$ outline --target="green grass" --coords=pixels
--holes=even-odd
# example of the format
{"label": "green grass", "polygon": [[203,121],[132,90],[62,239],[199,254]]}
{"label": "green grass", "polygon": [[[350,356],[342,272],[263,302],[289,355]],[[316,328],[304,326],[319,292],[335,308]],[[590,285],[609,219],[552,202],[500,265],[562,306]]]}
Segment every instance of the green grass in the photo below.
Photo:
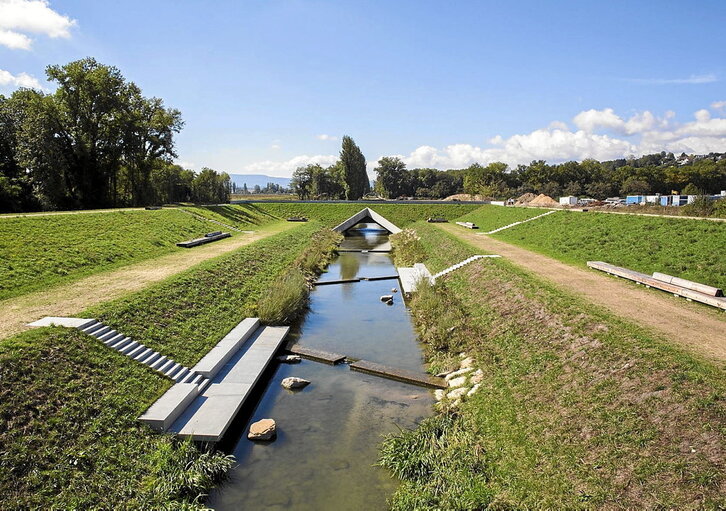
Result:
{"label": "green grass", "polygon": [[278,275],[288,268],[310,242],[314,233],[320,228],[319,224],[311,222],[243,247],[231,253],[209,261],[138,293],[99,305],[86,311],[81,317],[94,317],[153,349],[173,357],[176,361],[189,366],[194,364],[232,328],[243,318],[257,316],[257,302]]}
{"label": "green grass", "polygon": [[645,273],[661,272],[726,289],[726,223],[699,220],[675,219],[590,213],[560,212],[492,235],[498,239],[515,244],[569,263],[584,266],[588,260],[599,260]]}
{"label": "green grass", "polygon": [[[137,421],[137,417],[171,386],[171,381],[73,329],[46,328],[31,331],[0,341],[0,491],[0,509],[35,508],[72,509],[176,509],[199,506],[204,493],[221,478],[232,462],[223,456],[201,452],[190,443],[178,442],[168,435],[157,435]],[[192,365],[242,319],[255,314],[258,301],[270,284],[316,242],[319,226],[311,221],[209,261],[126,298],[99,305],[81,315],[101,319],[126,334],[181,363]]]}
{"label": "green grass", "polygon": [[[65,215],[36,216],[0,219],[0,300],[56,285],[73,281],[86,276],[184,249],[176,247],[177,243],[221,228],[217,225],[172,208],[155,211],[127,211]],[[260,225],[273,219],[251,207],[237,207],[235,225]],[[209,216],[219,214],[213,209],[204,213]],[[242,224],[243,218],[250,218],[250,224]],[[202,208],[195,208],[197,212],[206,211]]]}
{"label": "green grass", "polygon": [[402,228],[417,221],[424,220],[430,217],[443,217],[451,221],[480,207],[476,205],[458,204],[367,204],[355,203],[351,204],[305,203],[256,203],[255,206],[268,213],[277,217],[284,218],[299,216],[320,221],[325,227],[334,227],[361,210],[368,207]]}
{"label": "green grass", "polygon": [[546,213],[548,209],[535,208],[507,207],[487,205],[483,205],[477,209],[455,220],[458,221],[473,222],[478,226],[481,232],[487,232],[516,222],[525,220]]}
{"label": "green grass", "polygon": [[[681,350],[649,332],[577,299],[501,259],[477,261],[440,280],[434,288],[418,291],[411,302],[413,317],[433,372],[450,365],[460,351],[467,352],[486,375],[480,390],[451,415],[430,419],[417,430],[389,437],[381,450],[381,463],[404,480],[391,502],[392,509],[591,509],[595,508],[680,509],[717,509],[726,505],[724,491],[726,459],[726,377],[722,368]],[[462,254],[474,254],[477,250],[434,226],[416,225],[423,240],[427,266],[443,266],[460,260]],[[447,329],[452,318],[458,327],[452,332]]]}
{"label": "green grass", "polygon": [[[280,219],[253,205],[227,205],[205,206],[186,205],[179,208],[201,216],[241,229],[250,229],[256,226],[263,225]],[[211,229],[215,224],[210,222],[209,225]],[[223,229],[220,225],[216,230]]]}

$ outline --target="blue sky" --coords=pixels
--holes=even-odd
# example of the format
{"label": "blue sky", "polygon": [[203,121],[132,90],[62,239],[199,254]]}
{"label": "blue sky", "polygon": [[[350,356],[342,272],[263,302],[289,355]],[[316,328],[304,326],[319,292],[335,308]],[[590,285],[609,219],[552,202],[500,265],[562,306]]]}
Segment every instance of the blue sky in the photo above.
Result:
{"label": "blue sky", "polygon": [[342,134],[352,135],[373,167],[379,156],[399,155],[411,166],[462,167],[474,162],[505,161],[512,165],[540,158],[555,161],[592,157],[606,159],[662,150],[694,152],[726,151],[726,1],[435,2],[431,1],[331,2],[285,1],[139,2],[0,0],[0,91],[7,94],[20,85],[35,84],[52,89],[44,80],[44,66],[90,56],[115,66],[144,90],[181,110],[186,124],[176,143],[180,162],[197,169],[206,166],[232,173],[265,173],[284,177],[302,163],[335,161]]}

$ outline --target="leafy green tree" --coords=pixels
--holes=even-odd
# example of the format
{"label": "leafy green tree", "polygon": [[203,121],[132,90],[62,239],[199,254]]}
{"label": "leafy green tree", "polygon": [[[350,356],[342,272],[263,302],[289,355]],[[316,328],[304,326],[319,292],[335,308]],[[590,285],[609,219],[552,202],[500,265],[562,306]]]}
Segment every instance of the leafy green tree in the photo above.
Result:
{"label": "leafy green tree", "polygon": [[224,203],[229,201],[230,186],[231,180],[228,174],[224,173],[218,173],[214,170],[209,168],[203,168],[201,172],[195,176],[192,185],[192,197],[195,202],[200,203]]}
{"label": "leafy green tree", "polygon": [[302,200],[306,200],[311,197],[313,190],[313,165],[312,165],[298,167],[293,173],[291,181],[291,187],[294,193]]}
{"label": "leafy green tree", "polygon": [[651,188],[648,182],[635,176],[629,176],[623,183],[620,190],[621,194],[626,195],[642,195],[650,193]]}
{"label": "leafy green tree", "polygon": [[366,169],[366,161],[360,149],[355,143],[351,137],[347,135],[343,137],[340,155],[340,161],[343,171],[345,191],[345,198],[348,200],[358,200],[370,191],[370,184]]}
{"label": "leafy green tree", "polygon": [[378,165],[374,170],[377,175],[377,179],[375,183],[375,191],[385,198],[395,198],[406,195],[407,190],[410,188],[410,177],[405,164],[399,157],[383,157],[378,161]]}

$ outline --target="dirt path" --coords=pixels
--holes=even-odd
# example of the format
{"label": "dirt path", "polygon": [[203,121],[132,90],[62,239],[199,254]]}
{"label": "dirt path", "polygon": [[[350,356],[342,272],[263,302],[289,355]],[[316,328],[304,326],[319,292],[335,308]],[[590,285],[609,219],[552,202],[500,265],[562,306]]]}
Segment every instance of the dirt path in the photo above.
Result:
{"label": "dirt path", "polygon": [[267,226],[252,234],[242,234],[217,242],[183,251],[179,251],[153,259],[130,265],[103,273],[93,275],[71,283],[55,287],[45,291],[39,291],[0,301],[0,339],[4,338],[24,330],[26,324],[46,316],[72,316],[97,303],[117,298],[128,293],[136,291],[212,258],[222,255],[259,240],[291,228],[293,224],[283,222]]}
{"label": "dirt path", "polygon": [[716,310],[710,310],[703,306],[672,297],[659,291],[644,289],[591,270],[578,268],[516,246],[496,240],[488,236],[466,231],[453,225],[435,224],[488,253],[499,254],[516,264],[551,281],[566,291],[584,296],[591,302],[604,307],[613,313],[638,324],[647,327],[673,341],[708,357],[726,361],[726,314]]}

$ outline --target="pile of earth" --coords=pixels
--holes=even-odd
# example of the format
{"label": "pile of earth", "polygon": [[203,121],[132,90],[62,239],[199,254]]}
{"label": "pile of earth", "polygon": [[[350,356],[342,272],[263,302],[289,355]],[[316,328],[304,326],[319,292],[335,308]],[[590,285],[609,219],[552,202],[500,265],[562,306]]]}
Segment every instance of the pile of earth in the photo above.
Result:
{"label": "pile of earth", "polygon": [[517,198],[514,204],[519,205],[526,205],[536,198],[535,194],[531,193],[526,193]]}
{"label": "pile of earth", "polygon": [[492,198],[481,195],[461,194],[457,194],[446,197],[443,201],[478,201],[489,200]]}
{"label": "pile of earth", "polygon": [[541,193],[527,204],[530,206],[551,207],[557,206],[560,204],[550,197]]}

